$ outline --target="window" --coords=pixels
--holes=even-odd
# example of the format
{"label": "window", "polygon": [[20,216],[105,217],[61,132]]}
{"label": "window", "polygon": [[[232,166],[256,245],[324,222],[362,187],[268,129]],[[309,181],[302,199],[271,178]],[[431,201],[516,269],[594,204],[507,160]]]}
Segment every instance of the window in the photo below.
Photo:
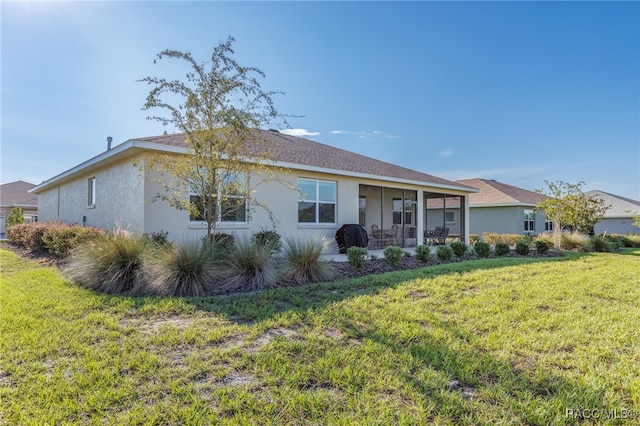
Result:
{"label": "window", "polygon": [[398,224],[398,225],[402,224],[402,216],[403,210],[402,199],[400,198],[393,197],[392,202],[392,223],[394,224]]}
{"label": "window", "polygon": [[[213,209],[213,214],[217,222],[246,222],[246,200],[244,197],[236,196],[231,196],[221,202],[220,202],[218,197],[213,197],[212,201]],[[202,197],[197,195],[190,195],[190,203],[197,206],[198,210],[197,214],[190,214],[190,221],[206,221],[206,209],[202,202]]]}
{"label": "window", "polygon": [[530,209],[525,209],[524,212],[524,231],[535,231],[535,220],[534,211]]}
{"label": "window", "polygon": [[300,178],[298,181],[298,188],[299,192],[298,199],[298,223],[313,223],[317,224],[326,223],[336,223],[336,182]]}
{"label": "window", "polygon": [[209,212],[203,202],[202,196],[191,193],[189,202],[198,209],[197,214],[190,213],[190,221],[205,221],[209,213],[218,222],[247,222],[247,216],[246,182],[243,176],[235,176],[235,177],[221,180],[224,182],[224,191],[221,187],[211,199],[211,207],[213,211]]}
{"label": "window", "polygon": [[546,220],[545,223],[545,231],[553,231],[553,221],[551,220]]}
{"label": "window", "polygon": [[88,207],[95,207],[96,201],[95,194],[96,196],[96,186],[95,177],[92,177],[88,179]]}
{"label": "window", "polygon": [[364,195],[359,195],[359,225],[364,226],[366,226],[366,196]]}
{"label": "window", "polygon": [[446,211],[445,214],[445,222],[448,223],[455,223],[455,212],[453,211]]}

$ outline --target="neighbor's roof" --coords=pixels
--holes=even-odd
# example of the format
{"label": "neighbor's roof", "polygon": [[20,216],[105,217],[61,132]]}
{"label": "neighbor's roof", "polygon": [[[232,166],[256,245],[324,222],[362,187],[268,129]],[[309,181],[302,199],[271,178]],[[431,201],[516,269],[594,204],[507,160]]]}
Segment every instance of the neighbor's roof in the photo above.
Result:
{"label": "neighbor's roof", "polygon": [[596,196],[604,200],[605,204],[611,206],[606,212],[604,216],[606,218],[612,218],[629,217],[640,214],[640,201],[635,200],[620,196],[597,190],[592,190],[584,193],[590,196]]}
{"label": "neighbor's roof", "polygon": [[37,207],[37,195],[28,192],[36,185],[21,180],[0,185],[0,205],[4,207],[22,206]]}
{"label": "neighbor's roof", "polygon": [[[436,184],[448,187],[455,187],[468,191],[474,189],[465,185],[461,185],[451,181],[431,175],[375,159],[349,151],[299,137],[291,136],[275,131],[268,131],[260,130],[260,138],[266,142],[265,146],[268,150],[271,157],[276,159],[277,163],[287,163],[317,168],[351,172],[352,173],[382,176],[431,184]],[[185,139],[183,134],[173,134],[153,137],[138,138],[137,140],[181,147],[186,147]]]}
{"label": "neighbor's roof", "polygon": [[[345,150],[302,138],[287,135],[274,131],[259,130],[260,136],[266,143],[260,146],[268,151],[276,166],[352,176],[413,184],[474,193],[475,189],[466,185],[368,157]],[[38,193],[55,183],[73,178],[76,174],[86,172],[142,151],[154,151],[180,153],[187,153],[187,147],[184,134],[168,134],[159,136],[135,138],[114,147],[89,160],[46,181],[34,188],[32,192]]]}
{"label": "neighbor's roof", "polygon": [[504,183],[489,179],[482,179],[477,178],[473,179],[456,180],[456,182],[477,188],[480,192],[469,194],[469,204],[471,207],[490,206],[500,206],[517,205],[534,206],[550,197],[545,195],[517,187]]}

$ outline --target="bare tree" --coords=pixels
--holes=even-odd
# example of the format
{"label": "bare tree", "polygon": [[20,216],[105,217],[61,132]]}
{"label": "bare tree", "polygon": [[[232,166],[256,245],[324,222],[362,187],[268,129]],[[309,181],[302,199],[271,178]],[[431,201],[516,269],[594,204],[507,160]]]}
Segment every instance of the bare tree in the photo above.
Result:
{"label": "bare tree", "polygon": [[165,192],[157,196],[176,208],[188,210],[193,219],[207,221],[207,236],[211,237],[220,221],[231,220],[246,221],[247,202],[262,205],[253,197],[251,176],[270,174],[274,171],[267,164],[273,160],[264,140],[256,130],[272,125],[287,126],[285,117],[276,110],[271,97],[283,92],[262,90],[259,79],[266,75],[258,68],[241,66],[232,58],[234,38],[229,37],[214,48],[209,62],[197,62],[190,53],[173,50],[165,50],[158,54],[157,61],[166,58],[184,61],[189,67],[184,80],[170,80],[154,77],[147,77],[140,80],[152,86],[142,110],[162,110],[165,115],[151,115],[148,119],[160,121],[163,125],[172,125],[184,134],[189,155],[179,156],[155,156],[148,164],[163,173],[171,174],[178,186],[164,180]]}

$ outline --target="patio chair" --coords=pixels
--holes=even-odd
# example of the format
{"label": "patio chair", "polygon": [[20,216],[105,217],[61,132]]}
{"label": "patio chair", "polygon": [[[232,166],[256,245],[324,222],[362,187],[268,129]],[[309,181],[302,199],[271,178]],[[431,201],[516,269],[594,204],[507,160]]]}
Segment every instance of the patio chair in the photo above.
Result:
{"label": "patio chair", "polygon": [[449,229],[448,227],[440,226],[436,226],[435,230],[424,230],[424,243],[430,245],[436,245],[445,244],[448,235]]}

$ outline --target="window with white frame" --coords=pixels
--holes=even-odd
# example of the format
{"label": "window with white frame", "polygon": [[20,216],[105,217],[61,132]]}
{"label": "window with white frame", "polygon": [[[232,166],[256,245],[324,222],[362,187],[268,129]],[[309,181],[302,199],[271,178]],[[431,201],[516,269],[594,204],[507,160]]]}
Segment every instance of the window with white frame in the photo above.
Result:
{"label": "window with white frame", "polygon": [[321,224],[325,223],[330,224],[336,223],[336,182],[302,178],[298,178],[298,223]]}
{"label": "window with white frame", "polygon": [[92,177],[88,179],[88,196],[87,203],[88,207],[95,207],[96,201],[96,182],[95,177]]}
{"label": "window with white frame", "polygon": [[553,231],[553,222],[554,221],[546,219],[548,220],[545,220],[545,231]]}
{"label": "window with white frame", "polygon": [[525,209],[524,212],[524,231],[528,231],[532,232],[535,231],[535,220],[534,211],[530,209]]}
{"label": "window with white frame", "polygon": [[445,222],[448,223],[455,223],[455,211],[445,211]]}
{"label": "window with white frame", "polygon": [[392,200],[392,223],[394,224],[401,225],[402,223],[403,205],[402,200],[401,198],[393,197]]}
{"label": "window with white frame", "polygon": [[208,217],[212,217],[217,222],[239,222],[243,223],[247,221],[247,210],[246,179],[241,175],[230,177],[224,177],[221,182],[220,188],[208,199],[193,192],[190,195],[189,201],[196,211],[190,212],[190,221],[195,222],[202,221],[206,221]]}

